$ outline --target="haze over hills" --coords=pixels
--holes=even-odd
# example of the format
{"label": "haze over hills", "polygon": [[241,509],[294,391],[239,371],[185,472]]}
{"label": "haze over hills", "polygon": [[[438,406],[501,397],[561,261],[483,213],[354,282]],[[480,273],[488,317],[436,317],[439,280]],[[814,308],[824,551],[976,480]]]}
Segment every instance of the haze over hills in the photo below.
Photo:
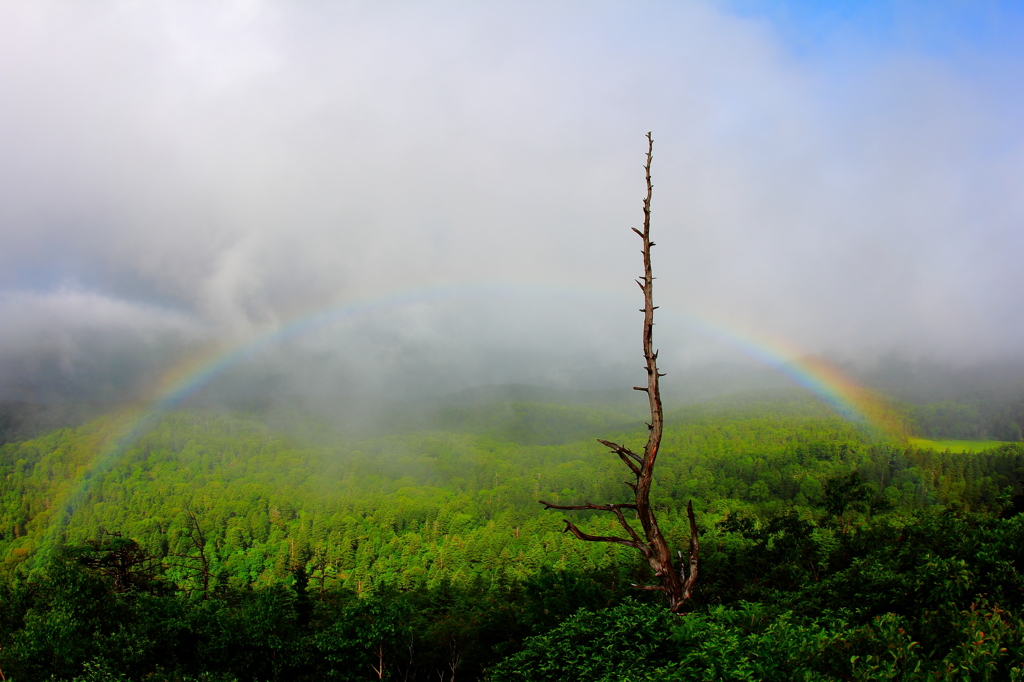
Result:
{"label": "haze over hills", "polygon": [[[592,407],[612,419],[638,421],[645,416],[646,401],[631,389],[629,366],[590,367],[590,382],[603,384],[606,388],[585,390],[525,384],[506,384],[470,387],[446,394],[392,397],[373,393],[346,393],[340,381],[334,392],[325,390],[323,381],[316,392],[303,394],[283,373],[273,374],[260,365],[249,375],[244,366],[190,395],[185,404],[197,407],[248,411],[281,425],[315,414],[339,432],[365,435],[452,427],[460,430],[482,428],[474,423],[494,425],[514,404],[581,405]],[[917,419],[916,435],[943,438],[1019,440],[1024,417],[1024,367],[1008,364],[955,368],[891,358],[867,368],[847,370],[864,384],[898,401],[911,419]],[[722,362],[671,372],[663,384],[666,405],[671,408],[752,392],[783,397],[793,394],[814,395],[796,383],[791,369]],[[119,408],[119,403],[53,401],[49,402],[7,401],[0,402],[0,442],[24,440],[61,427],[76,426]]]}
{"label": "haze over hills", "polygon": [[[130,2],[0,1],[0,682],[336,682],[418,680],[498,682],[1024,680],[1024,324],[1020,315],[1024,248],[1024,10],[1019,2],[730,0],[622,2]],[[665,409],[663,437],[638,385],[651,375],[653,348],[642,359],[637,226],[652,221],[654,331]],[[640,209],[654,179],[652,214]]]}

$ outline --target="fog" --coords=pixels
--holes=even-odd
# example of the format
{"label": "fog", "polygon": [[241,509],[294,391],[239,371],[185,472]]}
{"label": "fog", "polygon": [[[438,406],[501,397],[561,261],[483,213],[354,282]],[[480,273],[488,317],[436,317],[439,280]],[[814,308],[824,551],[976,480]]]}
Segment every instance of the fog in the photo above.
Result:
{"label": "fog", "polygon": [[114,401],[158,394],[182,367],[248,347],[219,379],[223,391],[318,395],[443,393],[487,384],[524,383],[593,390],[635,383],[640,361],[639,240],[627,229],[642,222],[644,133],[655,137],[653,223],[659,346],[670,377],[735,362],[761,368],[734,340],[782,339],[792,355],[816,354],[876,369],[894,356],[926,368],[1019,362],[1024,341],[1020,302],[1024,284],[1024,124],[1024,14],[1008,4],[867,3],[859,14],[748,2],[544,3],[0,2],[0,399]]}

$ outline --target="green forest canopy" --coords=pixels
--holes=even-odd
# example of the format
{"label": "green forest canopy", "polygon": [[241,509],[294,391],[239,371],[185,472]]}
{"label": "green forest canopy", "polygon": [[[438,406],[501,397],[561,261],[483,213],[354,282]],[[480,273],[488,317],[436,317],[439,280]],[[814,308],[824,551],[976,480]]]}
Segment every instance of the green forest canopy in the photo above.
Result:
{"label": "green forest canopy", "polygon": [[[282,588],[302,594],[362,597],[363,608],[414,608],[403,594],[460,594],[499,589],[533,584],[551,574],[600,576],[610,596],[596,605],[621,603],[629,581],[646,579],[632,554],[611,545],[583,543],[562,532],[561,514],[542,511],[538,501],[620,501],[625,491],[621,466],[592,440],[599,436],[636,446],[645,436],[643,424],[626,411],[605,405],[499,401],[439,411],[424,429],[347,438],[311,417],[299,428],[274,428],[256,414],[193,409],[170,413],[113,460],[95,465],[117,426],[113,416],[0,447],[0,569],[11,586],[50,581],[70,555],[77,566],[104,566],[102,559],[82,559],[82,552],[110,556],[116,543],[130,543],[165,587],[182,598],[214,603],[230,594],[269,595]],[[654,490],[659,516],[675,547],[684,547],[685,502],[694,499],[704,540],[705,583],[696,608],[711,625],[732,616],[709,610],[735,601],[736,595],[779,607],[778,589],[803,591],[804,580],[816,583],[837,566],[829,553],[862,534],[903,526],[945,508],[996,519],[1010,509],[1024,479],[1024,447],[1010,443],[975,455],[932,451],[842,420],[815,401],[794,395],[754,395],[670,411]],[[785,545],[786,537],[805,537],[807,557],[793,559],[801,568],[765,593],[755,577],[740,585],[728,582]],[[519,625],[519,644],[489,644],[464,671],[522,646],[522,635],[542,633],[557,623]],[[33,621],[10,623],[6,647],[17,667],[17,645]],[[611,530],[608,518],[580,515],[583,528]],[[222,672],[244,679],[243,667],[225,663]],[[538,652],[526,647],[520,664],[528,667]],[[631,619],[653,617],[626,609]],[[763,566],[753,576],[773,573]]]}
{"label": "green forest canopy", "polygon": [[[107,530],[133,537],[156,556],[185,552],[189,510],[207,539],[215,579],[237,587],[274,583],[301,564],[324,587],[337,584],[361,590],[375,586],[474,580],[475,576],[522,578],[545,567],[601,567],[614,560],[614,548],[581,544],[561,534],[560,515],[542,512],[536,501],[619,500],[624,492],[619,465],[591,440],[599,435],[636,445],[644,436],[642,424],[595,406],[514,402],[444,410],[435,423],[457,427],[350,440],[321,429],[319,438],[300,438],[270,428],[253,414],[187,410],[171,413],[108,464],[90,470],[110,438],[111,417],[0,448],[4,479],[0,524],[0,550],[6,572],[32,569],[59,544],[97,540]],[[842,420],[814,401],[800,398],[771,402],[758,396],[671,411],[654,494],[670,529],[686,501],[692,498],[709,525],[730,511],[769,515],[783,508],[810,509],[819,504],[825,480],[856,470],[871,487],[877,503],[908,508],[955,502],[969,508],[991,505],[1005,487],[1019,483],[1009,459],[993,454],[964,457],[920,450]],[[187,584],[186,568],[173,578]]]}

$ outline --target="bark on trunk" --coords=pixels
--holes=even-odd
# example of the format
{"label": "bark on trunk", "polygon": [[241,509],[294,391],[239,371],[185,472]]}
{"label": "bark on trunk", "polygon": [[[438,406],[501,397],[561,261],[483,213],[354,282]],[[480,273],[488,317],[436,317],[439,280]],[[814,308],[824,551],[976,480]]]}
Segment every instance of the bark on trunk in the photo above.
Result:
{"label": "bark on trunk", "polygon": [[[582,540],[615,543],[635,548],[643,555],[659,580],[659,585],[635,586],[640,589],[664,591],[671,612],[678,612],[691,596],[698,575],[699,557],[699,540],[692,502],[688,502],[687,513],[690,531],[688,561],[684,562],[682,550],[678,552],[678,567],[669,545],[659,527],[650,499],[654,470],[663,434],[663,408],[660,392],[660,373],[657,366],[658,352],[653,343],[654,312],[651,249],[655,245],[650,238],[651,201],[653,192],[650,169],[653,156],[653,137],[647,133],[648,147],[645,169],[647,192],[643,202],[644,221],[642,230],[631,228],[642,238],[644,274],[637,282],[644,294],[643,352],[647,377],[647,384],[633,389],[647,393],[650,411],[649,434],[643,453],[639,455],[624,446],[605,440],[598,441],[617,454],[635,476],[635,483],[627,483],[633,492],[633,502],[610,504],[557,505],[541,500],[545,508],[567,510],[598,510],[613,513],[627,537],[588,535],[567,519],[565,530]],[[628,521],[622,510],[632,510],[641,527],[642,537]]]}

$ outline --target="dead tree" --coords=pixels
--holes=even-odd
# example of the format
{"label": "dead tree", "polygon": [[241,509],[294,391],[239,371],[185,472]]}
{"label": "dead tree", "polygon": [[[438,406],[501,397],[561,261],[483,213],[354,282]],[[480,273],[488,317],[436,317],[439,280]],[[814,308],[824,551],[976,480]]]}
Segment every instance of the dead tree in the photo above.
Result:
{"label": "dead tree", "polygon": [[105,539],[88,541],[76,552],[78,563],[108,578],[111,582],[112,591],[119,593],[152,588],[156,582],[156,563],[154,557],[134,540],[123,537],[120,531],[104,531]]}
{"label": "dead tree", "polygon": [[[643,240],[644,275],[637,281],[644,295],[643,353],[646,363],[647,385],[633,388],[648,393],[651,420],[648,424],[649,436],[641,456],[626,447],[609,441],[599,440],[622,460],[635,477],[635,483],[627,482],[634,495],[633,502],[606,504],[557,505],[541,500],[546,509],[607,511],[614,515],[627,537],[591,535],[583,532],[567,518],[565,530],[582,540],[620,544],[638,550],[648,562],[661,584],[633,587],[664,592],[670,609],[675,614],[690,597],[698,575],[699,555],[699,542],[692,501],[686,506],[690,532],[688,562],[684,562],[683,552],[679,550],[677,566],[667,542],[658,525],[650,500],[650,491],[663,431],[663,409],[659,385],[660,374],[657,365],[658,352],[653,347],[654,312],[651,249],[655,244],[650,240],[650,210],[653,186],[650,172],[654,139],[647,133],[648,149],[645,167],[647,194],[643,202],[644,222],[642,231],[632,228]],[[631,510],[640,524],[643,533],[642,537],[626,517],[624,510]]]}
{"label": "dead tree", "polygon": [[190,572],[201,581],[204,599],[208,599],[212,575],[209,558],[206,551],[207,539],[202,529],[196,513],[187,506],[185,510],[186,518],[186,536],[191,546],[185,553],[172,553],[168,555],[185,560],[191,563],[176,565]]}

